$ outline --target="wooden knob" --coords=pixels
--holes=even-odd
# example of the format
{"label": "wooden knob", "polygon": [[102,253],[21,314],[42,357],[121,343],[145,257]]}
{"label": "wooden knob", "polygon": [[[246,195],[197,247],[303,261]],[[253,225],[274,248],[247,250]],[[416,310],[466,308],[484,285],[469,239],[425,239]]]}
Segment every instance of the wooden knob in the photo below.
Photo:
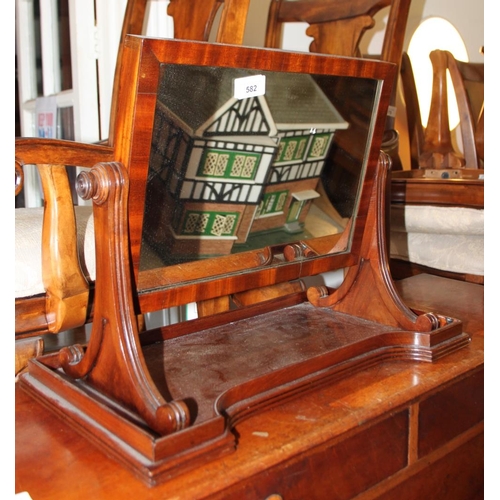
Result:
{"label": "wooden knob", "polygon": [[296,244],[290,244],[284,247],[283,254],[287,262],[291,262],[301,257],[304,255],[303,250],[300,245]]}
{"label": "wooden knob", "polygon": [[79,174],[76,181],[76,190],[78,194],[82,199],[87,200],[91,199],[95,204],[100,205],[104,203],[108,199],[109,193],[109,177],[104,164],[98,164],[89,171],[84,171]]}
{"label": "wooden knob", "polygon": [[91,199],[94,196],[97,189],[97,185],[95,181],[94,176],[89,172],[84,171],[79,174],[76,181],[76,190],[78,194],[82,199],[87,200]]}
{"label": "wooden knob", "polygon": [[82,346],[78,344],[73,345],[65,347],[61,349],[58,356],[61,364],[63,368],[68,365],[73,365],[79,363],[83,359],[84,355],[84,350]]}
{"label": "wooden knob", "polygon": [[156,412],[157,421],[159,426],[159,430],[163,431],[164,434],[169,434],[184,429],[190,425],[190,417],[189,410],[185,402],[176,400],[167,403],[159,407]]}

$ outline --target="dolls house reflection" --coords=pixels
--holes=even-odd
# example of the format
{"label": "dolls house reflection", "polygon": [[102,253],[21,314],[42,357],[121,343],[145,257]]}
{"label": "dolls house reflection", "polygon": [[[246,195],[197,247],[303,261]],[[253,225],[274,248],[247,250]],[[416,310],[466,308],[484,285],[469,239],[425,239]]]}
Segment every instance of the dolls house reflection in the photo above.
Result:
{"label": "dolls house reflection", "polygon": [[265,76],[265,93],[247,98],[237,98],[234,94],[234,80],[252,75],[252,71],[224,68],[177,67],[169,65],[163,68],[157,102],[146,198],[144,240],[165,263],[222,255],[280,241],[280,237],[297,239],[304,230],[304,222],[313,199],[319,196],[316,188],[336,130],[348,128],[347,124],[310,75],[283,73],[258,73]]}

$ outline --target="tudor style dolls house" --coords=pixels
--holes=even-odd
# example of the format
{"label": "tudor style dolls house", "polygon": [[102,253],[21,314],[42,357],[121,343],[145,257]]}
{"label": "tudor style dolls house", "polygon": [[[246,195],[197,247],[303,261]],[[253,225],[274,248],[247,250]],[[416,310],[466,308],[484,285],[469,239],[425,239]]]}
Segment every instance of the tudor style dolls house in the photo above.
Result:
{"label": "tudor style dolls house", "polygon": [[[346,129],[348,125],[324,94],[311,75],[259,72],[260,80],[265,86],[259,94],[248,97],[235,95],[235,81],[256,73],[241,69],[203,68],[191,67],[187,76],[185,66],[181,72],[170,66],[162,78],[157,100],[145,213],[145,241],[162,260],[169,262],[187,260],[231,253],[251,238],[273,231],[301,233],[312,200],[319,196],[316,189],[336,129]],[[168,207],[160,213],[155,208],[159,206]]]}

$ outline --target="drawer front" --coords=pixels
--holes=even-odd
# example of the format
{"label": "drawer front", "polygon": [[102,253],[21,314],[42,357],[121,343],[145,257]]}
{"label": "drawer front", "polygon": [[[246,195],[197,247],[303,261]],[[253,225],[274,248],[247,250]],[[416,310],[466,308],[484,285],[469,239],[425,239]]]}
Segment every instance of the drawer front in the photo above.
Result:
{"label": "drawer front", "polygon": [[484,369],[443,390],[431,397],[420,403],[419,412],[419,434],[418,449],[419,457],[423,457],[473,426],[484,420]]}
{"label": "drawer front", "polygon": [[291,460],[270,469],[224,493],[224,498],[303,500],[324,499],[329,500],[348,499],[363,491],[406,466],[408,453],[408,411],[403,411],[342,440],[316,448]]}

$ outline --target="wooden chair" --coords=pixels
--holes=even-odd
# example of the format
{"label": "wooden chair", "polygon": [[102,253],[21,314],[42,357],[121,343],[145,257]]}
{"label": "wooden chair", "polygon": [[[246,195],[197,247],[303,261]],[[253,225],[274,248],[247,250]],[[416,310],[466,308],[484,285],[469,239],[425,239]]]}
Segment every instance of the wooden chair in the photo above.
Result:
{"label": "wooden chair", "polygon": [[16,257],[23,258],[22,262],[16,262],[16,270],[27,280],[20,284],[16,294],[16,339],[81,326],[89,316],[88,303],[90,291],[88,282],[92,274],[89,255],[86,266],[80,251],[84,237],[82,233],[92,210],[81,211],[81,231],[77,231],[77,219],[66,168],[70,168],[78,162],[78,166],[89,167],[102,160],[110,159],[113,152],[111,148],[99,145],[86,145],[65,141],[48,141],[44,139],[18,138],[16,142],[16,193],[21,192],[23,177],[22,170],[24,165],[36,165],[40,176],[45,203],[42,209],[16,208]]}
{"label": "wooden chair", "polygon": [[[413,73],[410,60],[407,54],[403,54],[401,72],[403,91],[406,107],[411,153],[411,170],[392,173],[391,216],[391,269],[395,280],[423,272],[484,284],[484,155],[483,151],[484,115],[484,64],[459,62],[448,51],[436,50],[430,53],[433,69],[433,92],[427,127],[423,129]],[[446,74],[449,70],[457,99],[463,148],[463,154],[454,147],[449,124]]]}
{"label": "wooden chair", "polygon": [[[406,108],[409,133],[412,168],[442,169],[464,168],[471,169],[484,168],[484,63],[472,63],[456,60],[449,51],[435,50],[430,53],[433,70],[433,81],[431,103],[426,129],[423,128],[414,77],[409,56],[404,53],[401,71],[401,79]],[[459,115],[463,154],[453,144],[448,115],[448,96],[447,71],[450,75],[456,98]]]}
{"label": "wooden chair", "polygon": [[100,161],[110,161],[114,150],[106,146],[74,143],[69,141],[53,141],[31,138],[17,138],[16,143],[16,195],[21,191],[23,182],[23,166],[35,164],[39,172],[45,202],[43,208],[16,208],[16,245],[15,335],[16,341],[16,374],[25,367],[27,358],[44,350],[40,335],[48,333],[56,333],[81,326],[91,319],[92,311],[93,282],[95,277],[95,258],[93,245],[92,216],[92,207],[74,207],[67,171],[73,165],[89,167]]}
{"label": "wooden chair", "polygon": [[[395,67],[383,62],[223,45],[127,36],[118,83],[119,99],[110,155],[103,155],[95,166],[78,177],[78,194],[93,201],[96,253],[96,275],[93,325],[88,347],[74,345],[30,361],[28,373],[22,375],[19,384],[148,484],[153,485],[233,451],[238,444],[232,431],[237,422],[259,411],[342,376],[390,358],[429,362],[468,345],[470,339],[459,321],[436,314],[410,311],[402,302],[388,273],[384,236],[385,189],[390,160],[380,149]],[[370,95],[365,112],[342,117],[349,123],[360,118],[372,134],[365,134],[365,160],[357,165],[365,171],[359,190],[357,209],[343,233],[273,245],[214,258],[147,267],[142,260],[146,211],[155,223],[167,213],[180,214],[150,197],[157,166],[176,202],[190,213],[217,208],[222,199],[211,197],[215,190],[226,195],[225,203],[233,205],[235,189],[241,196],[230,210],[255,211],[258,202],[247,199],[244,188],[224,189],[242,183],[230,179],[208,189],[186,191],[201,171],[190,168],[204,144],[233,151],[235,141],[240,148],[249,130],[229,127],[227,116],[246,117],[253,140],[245,152],[259,151],[274,158],[278,121],[268,102],[272,79],[311,81],[311,75],[339,101],[339,87],[350,101],[357,85]],[[149,311],[236,294],[257,288],[284,284],[332,270],[345,270],[345,280],[336,288],[316,287],[209,316],[139,334],[138,315]],[[211,76],[215,67],[225,78],[213,97],[226,96],[221,103],[213,99],[222,116],[206,125],[207,135],[191,137],[189,112],[206,104],[206,94],[185,93],[182,107],[178,96],[168,103],[168,98],[180,85],[168,84],[176,71],[182,82],[193,82],[193,68],[200,78]],[[266,94],[238,100],[231,91],[234,77],[267,74]],[[316,133],[311,133],[309,119],[302,122],[315,145]],[[187,227],[173,217],[168,227]],[[258,187],[259,179],[247,178],[247,184]],[[245,104],[251,104],[243,116],[240,110]],[[263,184],[269,177],[260,171]]]}
{"label": "wooden chair", "polygon": [[[347,56],[362,56],[360,46],[362,39],[375,25],[374,17],[376,13],[387,7],[388,17],[380,59],[400,65],[405,32],[411,0],[300,0],[296,1],[272,0],[269,11],[265,43],[269,47],[280,47],[284,23],[292,22],[304,22],[310,24],[305,33],[313,38],[309,51]],[[323,188],[339,213],[342,217],[349,213],[352,207],[341,198],[333,198],[336,192],[334,186],[342,184],[347,191],[352,192],[359,181],[353,174],[349,159],[340,150],[334,166],[326,170],[322,180]],[[394,127],[395,115],[395,85],[388,114],[382,149],[389,154],[392,160],[392,170],[401,170],[398,148],[398,134]]]}
{"label": "wooden chair", "polygon": [[311,52],[349,56],[363,56],[359,47],[362,38],[368,30],[374,27],[375,23],[373,18],[376,13],[385,8],[390,7],[386,30],[380,59],[399,65],[402,52],[404,37],[410,2],[406,0],[358,0],[354,1],[340,0],[272,0],[269,12],[266,33],[265,46],[279,48],[282,42],[283,25],[288,22],[304,22],[310,24],[305,33],[313,38],[310,47]]}
{"label": "wooden chair", "polygon": [[[16,226],[16,243],[20,245],[17,254],[24,259],[19,262],[19,275],[26,278],[16,291],[15,311],[17,339],[59,332],[84,325],[91,317],[95,264],[91,249],[86,255],[82,248],[86,238],[91,241],[93,234],[84,234],[86,227],[92,227],[91,207],[73,207],[73,197],[65,167],[72,168],[75,157],[79,159],[78,167],[89,167],[100,161],[107,161],[112,150],[108,146],[112,143],[105,141],[99,145],[80,145],[67,142],[59,144],[33,139],[17,139],[16,144],[16,195],[21,192],[23,181],[23,166],[33,164],[37,166],[41,178],[45,209],[22,209],[16,212],[20,222]],[[241,43],[244,30],[249,1],[219,0],[209,2],[181,1],[173,1],[169,5],[169,12],[175,19],[175,37],[207,40],[218,8],[223,8],[216,41],[228,43]],[[124,41],[127,34],[142,34],[145,17],[147,0],[129,0],[125,12],[117,61],[117,75],[121,69]],[[115,77],[110,123],[110,137],[113,137],[118,91],[118,78]],[[193,8],[197,8],[197,17],[191,16]]]}
{"label": "wooden chair", "polygon": [[419,158],[420,154],[423,149],[424,139],[424,129],[422,125],[422,120],[420,108],[413,69],[408,53],[404,52],[402,55],[400,70],[402,92],[403,92],[410,150],[410,165],[412,169],[417,169],[419,164]]}
{"label": "wooden chair", "polygon": [[[208,41],[212,30],[214,21],[219,10],[222,9],[215,39],[219,43],[242,44],[250,0],[208,0],[200,2],[199,0],[171,0],[168,5],[167,12],[174,20],[174,38],[191,40]],[[113,134],[113,129],[116,112],[118,89],[118,73],[122,64],[123,44],[127,35],[142,35],[146,14],[146,8],[148,0],[128,0],[125,11],[117,57],[110,115],[110,138]],[[192,15],[195,10],[197,15]]]}

